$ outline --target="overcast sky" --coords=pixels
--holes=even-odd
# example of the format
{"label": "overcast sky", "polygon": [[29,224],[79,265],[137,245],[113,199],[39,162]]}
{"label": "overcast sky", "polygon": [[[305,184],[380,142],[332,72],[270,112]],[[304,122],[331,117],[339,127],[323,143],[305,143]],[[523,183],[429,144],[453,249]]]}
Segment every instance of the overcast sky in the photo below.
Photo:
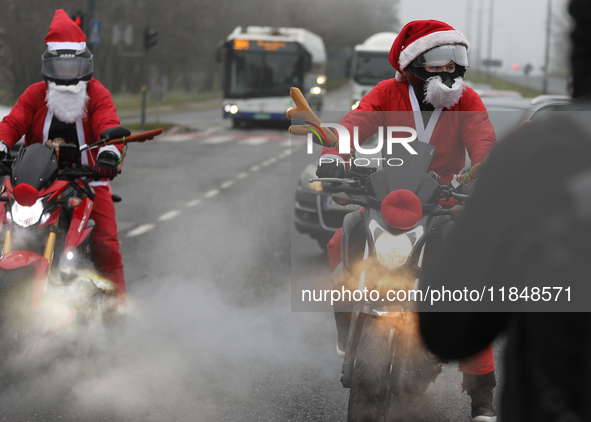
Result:
{"label": "overcast sky", "polygon": [[[493,25],[493,40],[492,53],[493,59],[501,59],[505,68],[510,68],[512,64],[518,64],[522,67],[529,62],[538,70],[544,62],[546,32],[547,0],[404,0],[400,0],[399,13],[402,25],[412,20],[433,19],[444,21],[466,35],[472,44],[472,50],[475,54],[478,44],[478,14],[482,4],[484,10],[482,22],[483,36],[482,46],[484,51],[483,58],[487,58],[488,50],[488,35],[490,2],[494,1]],[[560,16],[567,6],[568,0],[552,0],[553,16]],[[472,54],[471,61],[474,66],[475,58]]]}

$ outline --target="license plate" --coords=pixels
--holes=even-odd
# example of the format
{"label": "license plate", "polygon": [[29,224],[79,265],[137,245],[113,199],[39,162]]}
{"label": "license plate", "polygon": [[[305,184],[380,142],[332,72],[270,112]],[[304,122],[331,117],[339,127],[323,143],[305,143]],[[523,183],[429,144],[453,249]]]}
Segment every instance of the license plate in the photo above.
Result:
{"label": "license plate", "polygon": [[341,211],[346,212],[353,211],[357,210],[361,208],[359,205],[355,204],[340,205],[333,200],[330,196],[324,196],[323,199],[322,209],[325,211]]}
{"label": "license plate", "polygon": [[266,113],[257,113],[252,117],[256,120],[269,120],[271,119],[271,115]]}

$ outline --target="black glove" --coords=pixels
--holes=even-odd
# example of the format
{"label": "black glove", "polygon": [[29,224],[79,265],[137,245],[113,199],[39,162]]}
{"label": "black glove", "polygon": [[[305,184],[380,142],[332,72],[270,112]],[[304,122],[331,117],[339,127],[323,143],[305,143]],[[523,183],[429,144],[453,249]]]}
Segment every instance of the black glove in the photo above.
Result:
{"label": "black glove", "polygon": [[344,163],[342,162],[338,163],[335,161],[328,163],[320,163],[317,168],[316,175],[320,178],[344,178]]}
{"label": "black glove", "polygon": [[0,160],[3,160],[8,155],[9,151],[9,149],[6,143],[2,141],[0,141]]}
{"label": "black glove", "polygon": [[95,179],[107,178],[112,181],[117,174],[118,168],[118,158],[116,154],[110,151],[102,151],[98,156],[94,170],[95,175]]}

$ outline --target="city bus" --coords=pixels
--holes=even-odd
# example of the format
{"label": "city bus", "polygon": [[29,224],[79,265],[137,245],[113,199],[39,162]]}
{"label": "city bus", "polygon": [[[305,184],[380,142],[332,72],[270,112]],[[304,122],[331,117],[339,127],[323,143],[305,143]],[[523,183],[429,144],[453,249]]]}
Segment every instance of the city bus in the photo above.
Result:
{"label": "city bus", "polygon": [[305,29],[299,28],[269,27],[249,26],[244,28],[239,26],[219,45],[216,51],[216,57],[219,62],[223,62],[223,117],[232,119],[234,128],[251,121],[287,120],[285,114],[287,109],[294,105],[290,97],[290,87],[298,87],[303,92],[312,108],[317,111],[321,110],[325,86],[326,51],[321,37]]}

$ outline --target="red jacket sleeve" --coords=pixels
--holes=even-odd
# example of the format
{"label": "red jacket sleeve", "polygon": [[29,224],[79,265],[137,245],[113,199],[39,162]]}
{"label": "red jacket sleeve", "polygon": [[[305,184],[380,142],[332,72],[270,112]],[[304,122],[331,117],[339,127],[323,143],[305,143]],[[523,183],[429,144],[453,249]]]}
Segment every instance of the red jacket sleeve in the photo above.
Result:
{"label": "red jacket sleeve", "polygon": [[464,93],[465,101],[462,109],[470,111],[462,111],[462,118],[461,127],[462,139],[467,151],[473,165],[483,160],[484,158],[497,144],[496,136],[485,107],[480,97],[470,88],[466,88]]}
{"label": "red jacket sleeve", "polygon": [[45,101],[45,93],[46,87],[45,82],[30,85],[19,98],[17,103],[12,109],[10,113],[0,123],[0,140],[4,141],[11,149],[17,141],[28,132],[33,123],[35,115],[39,108],[39,102]]}
{"label": "red jacket sleeve", "polygon": [[[89,104],[88,116],[90,116],[90,124],[97,139],[86,140],[88,144],[96,142],[100,139],[100,133],[105,130],[120,125],[120,121],[117,115],[115,106],[114,106],[110,92],[96,79],[91,79],[88,88],[88,93],[91,100]],[[122,153],[123,145],[116,145],[117,149]]]}

